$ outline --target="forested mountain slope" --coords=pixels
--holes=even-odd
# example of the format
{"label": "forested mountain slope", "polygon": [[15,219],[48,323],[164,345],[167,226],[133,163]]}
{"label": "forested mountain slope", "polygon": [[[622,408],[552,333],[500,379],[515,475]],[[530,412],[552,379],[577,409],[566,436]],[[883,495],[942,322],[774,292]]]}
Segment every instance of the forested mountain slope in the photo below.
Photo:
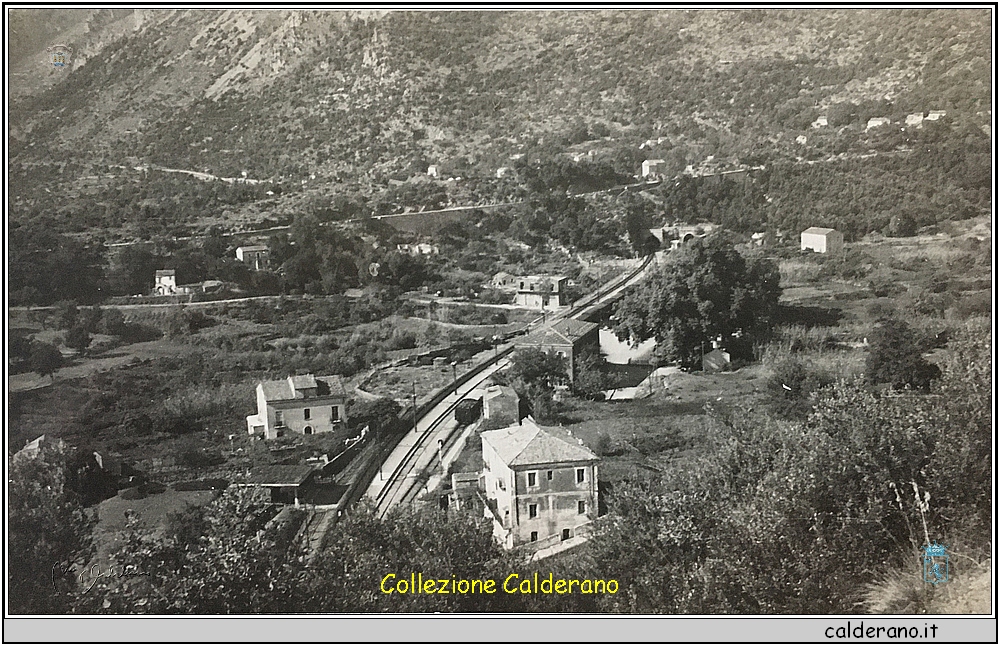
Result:
{"label": "forested mountain slope", "polygon": [[[499,167],[544,163],[568,151],[587,152],[619,173],[633,174],[644,157],[664,157],[672,174],[712,157],[720,164],[788,162],[937,146],[933,157],[916,164],[939,175],[928,189],[946,196],[938,200],[972,212],[983,207],[980,191],[989,189],[990,13],[975,10],[435,12],[149,11],[125,17],[116,11],[91,13],[79,61],[50,89],[15,99],[10,108],[11,212],[14,221],[44,221],[60,231],[112,228],[145,231],[241,213],[250,220],[324,209],[402,207],[385,196],[391,184],[425,173],[431,163],[464,180],[442,188],[445,204],[510,199],[525,173],[496,178]],[[193,179],[140,177],[125,169],[147,164],[264,180],[261,190],[213,188],[213,196],[182,199]],[[782,219],[782,196],[760,190],[751,206],[753,226]],[[907,113],[946,110],[945,127],[900,132]],[[51,76],[43,57],[22,56],[22,69]],[[893,127],[865,131],[870,117],[891,118]],[[846,168],[851,183],[870,171]],[[166,196],[174,202],[172,213],[158,213]],[[810,128],[819,115],[828,115],[828,127]],[[651,137],[656,144],[643,151],[638,146]]]}

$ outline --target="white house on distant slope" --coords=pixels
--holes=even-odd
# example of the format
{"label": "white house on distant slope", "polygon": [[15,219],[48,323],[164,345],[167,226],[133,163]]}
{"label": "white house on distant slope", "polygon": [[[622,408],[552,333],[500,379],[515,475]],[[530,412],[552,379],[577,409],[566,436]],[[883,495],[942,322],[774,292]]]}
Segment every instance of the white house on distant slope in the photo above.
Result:
{"label": "white house on distant slope", "polygon": [[842,233],[830,228],[815,227],[811,227],[801,232],[801,250],[810,250],[821,253],[835,253],[841,251],[844,245],[844,238]]}

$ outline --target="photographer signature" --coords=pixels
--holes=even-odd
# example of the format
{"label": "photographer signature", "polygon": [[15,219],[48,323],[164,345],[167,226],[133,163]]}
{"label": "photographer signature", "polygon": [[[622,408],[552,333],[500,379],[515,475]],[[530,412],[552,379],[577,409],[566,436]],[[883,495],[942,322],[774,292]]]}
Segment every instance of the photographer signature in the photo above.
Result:
{"label": "photographer signature", "polygon": [[[116,579],[134,577],[149,576],[148,572],[140,572],[136,567],[131,565],[117,566],[109,566],[107,571],[102,571],[100,565],[94,563],[89,570],[85,570],[72,578],[78,578],[82,584],[88,573],[92,581],[85,592],[89,592],[100,578]],[[74,574],[74,569],[72,564],[68,563],[54,563],[52,567],[52,582],[54,587],[57,576],[61,578]]]}

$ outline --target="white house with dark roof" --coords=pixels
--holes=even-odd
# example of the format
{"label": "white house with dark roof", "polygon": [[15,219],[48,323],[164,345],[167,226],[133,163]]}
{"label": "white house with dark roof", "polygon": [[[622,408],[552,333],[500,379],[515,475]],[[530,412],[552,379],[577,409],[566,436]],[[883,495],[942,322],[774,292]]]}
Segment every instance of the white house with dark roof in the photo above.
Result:
{"label": "white house with dark roof", "polygon": [[529,348],[537,349],[547,353],[553,353],[565,359],[568,376],[571,383],[574,378],[574,361],[582,353],[589,351],[596,354],[600,352],[599,328],[597,324],[585,321],[579,321],[572,319],[563,319],[549,326],[544,327],[516,340],[515,345],[516,349]]}
{"label": "white house with dark roof", "polygon": [[308,435],[331,432],[346,424],[346,412],[347,394],[340,377],[336,375],[316,377],[309,374],[289,377],[285,379],[260,382],[256,389],[258,412],[246,418],[249,436],[256,438],[273,439],[289,433]]}
{"label": "white house with dark roof", "polygon": [[484,467],[481,483],[486,505],[485,514],[493,520],[495,538],[507,548],[528,544],[544,547],[579,536],[598,514],[598,457],[579,441],[562,429],[538,426],[531,418],[525,418],[522,423],[481,434]]}
{"label": "white house with dark roof", "polygon": [[642,162],[641,169],[641,176],[645,178],[648,177],[658,177],[664,170],[666,162],[662,159],[647,159]]}

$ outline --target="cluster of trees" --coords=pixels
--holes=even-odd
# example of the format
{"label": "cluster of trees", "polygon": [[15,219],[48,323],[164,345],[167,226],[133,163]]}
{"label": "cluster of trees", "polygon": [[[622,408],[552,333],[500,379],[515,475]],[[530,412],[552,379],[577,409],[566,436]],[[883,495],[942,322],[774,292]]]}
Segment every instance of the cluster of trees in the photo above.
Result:
{"label": "cluster of trees", "polygon": [[103,249],[75,241],[71,238],[35,227],[13,225],[9,231],[8,248],[8,286],[11,305],[27,304],[48,305],[61,300],[75,300],[82,303],[93,303],[102,299],[103,265]]}
{"label": "cluster of trees", "polygon": [[383,594],[379,584],[390,572],[407,579],[410,572],[437,573],[439,578],[495,580],[499,586],[510,572],[526,571],[527,564],[522,556],[502,550],[493,539],[489,522],[463,513],[393,511],[383,519],[363,502],[334,527],[318,555],[307,562],[305,549],[292,540],[304,517],[299,511],[273,519],[274,507],[250,491],[229,489],[207,507],[172,516],[164,537],[153,537],[132,524],[114,558],[126,572],[142,574],[117,580],[94,580],[93,590],[75,595],[72,612],[90,614],[236,614],[322,612],[395,613],[416,612],[531,612],[556,610],[565,604],[537,599],[537,595],[483,594]]}
{"label": "cluster of trees", "polygon": [[[61,301],[56,303],[52,316],[43,310],[35,310],[35,319],[45,327],[51,324],[54,328],[66,330],[61,338],[57,336],[55,345],[27,336],[13,336],[8,349],[11,369],[17,372],[33,371],[42,376],[51,375],[65,363],[58,346],[59,342],[83,355],[90,348],[94,334],[102,334],[116,337],[127,342],[134,342],[152,340],[161,336],[161,332],[153,326],[127,320],[120,309],[95,306],[80,308],[75,301]],[[168,318],[168,322],[177,321],[177,316]]]}
{"label": "cluster of trees", "polygon": [[338,294],[351,287],[368,286],[385,289],[410,290],[442,279],[430,260],[395,252],[396,232],[381,230],[379,238],[384,242],[377,248],[364,244],[361,238],[344,235],[332,227],[320,226],[320,221],[315,215],[304,215],[294,220],[290,233],[273,236],[269,243],[273,270],[255,271],[234,257],[233,243],[219,236],[211,236],[196,244],[169,241],[125,246],[109,252],[101,245],[85,245],[60,234],[30,232],[22,226],[11,230],[12,250],[10,260],[11,302],[20,305],[49,305],[57,301],[73,301],[84,304],[99,303],[109,296],[147,294],[152,290],[156,269],[175,269],[178,284],[196,283],[211,279],[233,284],[242,292],[257,295],[289,293]]}
{"label": "cluster of trees", "polygon": [[506,230],[508,235],[534,247],[541,247],[553,240],[567,247],[584,251],[597,251],[627,256],[623,242],[624,232],[621,221],[602,212],[586,199],[554,192],[533,195],[521,209],[519,214]]}
{"label": "cluster of trees", "polygon": [[556,385],[563,384],[567,378],[566,360],[562,357],[536,349],[528,348],[518,350],[512,355],[511,365],[502,376],[523,400],[528,401],[533,417],[540,422],[554,421],[557,416],[557,406],[553,399],[553,392]]}
{"label": "cluster of trees", "polygon": [[669,256],[668,261],[640,283],[630,288],[616,306],[615,331],[619,338],[639,342],[652,338],[657,340],[657,357],[678,362],[685,370],[699,368],[702,355],[714,340],[722,339],[725,345],[736,358],[750,359],[753,341],[768,332],[775,315],[780,292],[778,268],[773,262],[761,259],[745,259],[724,234],[715,234],[704,238],[694,239]]}

